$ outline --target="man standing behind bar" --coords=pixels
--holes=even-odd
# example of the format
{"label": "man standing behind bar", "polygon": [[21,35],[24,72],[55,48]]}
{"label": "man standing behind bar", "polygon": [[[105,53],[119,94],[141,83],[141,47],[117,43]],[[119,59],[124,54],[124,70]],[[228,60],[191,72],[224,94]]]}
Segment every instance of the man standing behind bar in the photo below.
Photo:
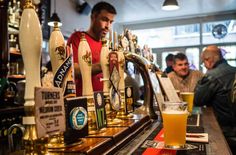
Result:
{"label": "man standing behind bar", "polygon": [[186,55],[182,53],[177,53],[173,58],[173,71],[168,74],[168,76],[170,79],[175,89],[180,91],[181,92],[193,92],[196,85],[199,80],[203,77],[203,73],[199,71],[190,69],[189,66],[188,60]]}
{"label": "man standing behind bar", "polygon": [[81,34],[81,33],[85,33],[85,37],[90,47],[92,54],[92,78],[93,90],[96,91],[102,91],[103,85],[103,84],[100,80],[102,77],[100,62],[100,56],[102,45],[101,39],[106,36],[106,35],[109,31],[114,20],[116,13],[116,11],[114,7],[110,4],[106,2],[99,2],[92,8],[91,15],[91,19],[90,28],[85,32],[74,32],[68,40],[67,44],[69,47],[72,43],[73,52],[73,56],[75,72],[76,92],[77,97],[82,95],[82,84],[81,75],[78,63],[78,48],[80,40]]}
{"label": "man standing behind bar", "polygon": [[[236,153],[236,110],[236,105],[232,103],[230,97],[236,71],[236,68],[229,65],[226,60],[222,57],[221,51],[217,46],[211,45],[206,48],[201,54],[201,58],[204,64],[207,69],[207,72],[203,78],[198,83],[195,89],[194,104],[198,106],[204,106],[202,105],[212,106],[218,122],[220,125],[227,140],[232,147],[230,149],[234,148],[233,152]],[[232,136],[235,140],[233,141]]]}

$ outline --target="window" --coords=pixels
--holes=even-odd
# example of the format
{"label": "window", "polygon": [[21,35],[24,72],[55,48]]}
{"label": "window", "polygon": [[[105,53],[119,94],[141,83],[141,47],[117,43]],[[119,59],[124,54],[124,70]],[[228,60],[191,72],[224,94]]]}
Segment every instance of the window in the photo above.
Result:
{"label": "window", "polygon": [[192,45],[200,44],[199,33],[200,28],[199,24],[192,24],[190,25],[173,26],[169,27],[157,28],[138,30],[134,30],[133,33],[134,35],[135,33],[138,37],[139,43],[141,47],[146,44],[148,44],[148,46],[152,48],[169,47],[181,46]]}
{"label": "window", "polygon": [[[212,44],[216,45],[222,48],[226,52],[225,57],[229,64],[236,67],[236,20],[232,19],[232,15],[230,14],[227,16],[220,16],[222,18],[218,18],[219,16],[213,16],[208,20],[217,19],[214,21],[206,21],[205,17],[201,18],[201,17],[194,19],[184,19],[180,21],[172,21],[168,22],[158,23],[158,25],[168,25],[165,27],[161,27],[146,29],[132,30],[134,34],[138,35],[138,42],[141,47],[146,43],[154,51],[152,52],[157,54],[157,62],[161,67],[163,71],[166,68],[165,59],[168,53],[182,52],[186,54],[189,60],[190,64],[192,64],[193,68],[199,69],[205,72],[206,70],[204,65],[200,65],[200,51],[202,51],[202,48]],[[181,23],[192,23],[190,24],[183,24]],[[178,25],[180,22],[182,25]],[[177,23],[176,26],[173,24]]]}
{"label": "window", "polygon": [[218,46],[222,49],[222,53],[224,57],[231,66],[235,66],[236,68],[236,45],[231,45],[233,46]]}
{"label": "window", "polygon": [[236,40],[236,20],[223,20],[225,21],[221,21],[211,22],[203,23],[203,28],[202,32],[203,40],[203,44],[211,44],[224,43],[231,42]]}
{"label": "window", "polygon": [[188,58],[189,63],[190,67],[190,69],[197,70],[195,69],[199,70],[199,48],[187,48],[185,51],[185,53]]}

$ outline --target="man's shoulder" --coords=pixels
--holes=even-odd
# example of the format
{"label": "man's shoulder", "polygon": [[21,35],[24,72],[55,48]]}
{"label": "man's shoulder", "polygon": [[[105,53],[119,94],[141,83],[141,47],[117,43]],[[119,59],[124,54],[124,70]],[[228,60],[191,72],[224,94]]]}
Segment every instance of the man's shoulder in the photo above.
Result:
{"label": "man's shoulder", "polygon": [[73,32],[69,38],[68,37],[67,44],[72,44],[70,43],[74,44],[78,44],[80,42],[81,34],[84,32],[80,31],[77,31]]}
{"label": "man's shoulder", "polygon": [[80,31],[77,31],[73,32],[69,38],[69,39],[72,38],[76,38],[74,37],[78,38],[76,37],[80,38],[82,32]]}
{"label": "man's shoulder", "polygon": [[198,70],[190,70],[190,74],[193,76],[202,77],[204,76],[203,72],[202,72]]}
{"label": "man's shoulder", "polygon": [[175,72],[173,71],[172,71],[166,75],[170,78],[175,78],[177,76]]}
{"label": "man's shoulder", "polygon": [[227,74],[231,74],[236,73],[236,67],[231,66],[227,63],[223,63],[221,64],[216,67],[212,69],[207,71],[207,75],[211,76],[215,76],[218,77],[223,76]]}

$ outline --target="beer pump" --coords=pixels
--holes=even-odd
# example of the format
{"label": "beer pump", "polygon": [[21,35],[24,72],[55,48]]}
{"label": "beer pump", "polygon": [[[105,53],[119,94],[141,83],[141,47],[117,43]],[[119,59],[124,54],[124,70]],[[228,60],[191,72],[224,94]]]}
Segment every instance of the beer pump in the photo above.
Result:
{"label": "beer pump", "polygon": [[110,95],[109,95],[111,87],[111,84],[109,79],[110,75],[109,66],[109,49],[107,45],[107,40],[104,38],[102,38],[102,47],[100,57],[100,62],[102,70],[103,75],[103,79],[100,80],[103,80],[103,88],[104,98],[106,106],[107,124],[110,125],[114,125],[119,123],[122,121],[119,119],[115,118],[116,116],[116,111],[112,108],[110,100]]}
{"label": "beer pump", "polygon": [[23,137],[24,145],[27,154],[46,154],[47,152],[46,143],[47,145],[47,138],[43,138],[39,139],[37,136],[36,131],[35,118],[34,114],[35,104],[34,97],[35,99],[34,88],[41,86],[40,77],[40,60],[41,56],[42,38],[42,33],[40,23],[31,0],[26,0],[23,11],[20,24],[19,31],[19,38],[21,50],[25,68],[26,75],[25,100],[24,107],[26,115],[23,119],[23,123],[26,129]]}
{"label": "beer pump", "polygon": [[95,110],[94,100],[93,96],[92,77],[92,55],[91,50],[83,32],[81,35],[78,51],[78,60],[82,78],[82,96],[86,97],[87,98],[88,110],[88,120],[89,130],[89,134],[95,134],[97,131],[96,121]]}
{"label": "beer pump", "polygon": [[[62,88],[64,96],[65,99],[69,97],[75,97],[75,86],[73,72],[73,65],[72,52],[70,47],[66,48],[64,38],[61,32],[57,21],[54,21],[54,26],[49,41],[49,51],[53,74],[54,77],[52,82],[55,87],[57,87]],[[63,133],[59,133],[49,137],[49,141],[48,148],[63,148],[67,145],[64,142],[64,138]]]}

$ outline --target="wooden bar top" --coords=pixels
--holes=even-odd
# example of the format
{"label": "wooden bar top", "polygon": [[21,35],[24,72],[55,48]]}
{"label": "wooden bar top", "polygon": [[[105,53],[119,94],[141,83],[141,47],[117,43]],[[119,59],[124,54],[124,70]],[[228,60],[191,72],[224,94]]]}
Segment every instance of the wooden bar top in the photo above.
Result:
{"label": "wooden bar top", "polygon": [[115,142],[116,143],[120,141],[120,140],[124,138],[130,134],[130,131],[128,127],[114,127],[110,128],[106,128],[105,131],[100,133],[89,135],[86,137],[92,138],[90,137],[97,138],[95,137],[106,138],[112,138]]}
{"label": "wooden bar top", "polygon": [[59,154],[86,154],[95,155],[104,153],[104,151],[108,149],[114,145],[114,144],[111,138],[81,138],[82,142],[82,143],[75,146],[63,149],[53,149],[49,150],[50,154],[54,155]]}
{"label": "wooden bar top", "polygon": [[206,107],[208,108],[202,108],[202,112],[203,112],[201,116],[202,118],[201,117],[202,124],[206,133],[208,133],[209,139],[209,144],[206,144],[207,148],[206,146],[207,155],[232,155],[231,151],[225,138],[218,123],[216,119],[212,108],[210,107]]}
{"label": "wooden bar top", "polygon": [[[209,143],[204,145],[206,145],[206,155],[232,155],[231,151],[225,138],[217,121],[212,108],[208,107],[206,108],[201,108],[202,114],[201,112],[200,119],[200,126],[204,127],[204,132],[208,133],[209,139]],[[161,123],[162,122],[156,121],[154,121],[151,126],[154,126],[146,130],[146,132],[141,133],[137,136],[130,142],[124,147],[116,152],[117,155],[121,154],[142,154],[142,148],[140,151],[140,147],[143,143],[152,133],[156,131],[156,129],[160,127]]]}
{"label": "wooden bar top", "polygon": [[[133,139],[140,133],[144,131],[145,131],[146,126],[147,128],[151,123],[150,117],[146,115],[143,115],[135,114],[133,118],[129,119],[122,120],[122,122],[120,126],[111,126],[105,129],[104,132],[97,133],[95,134],[91,134],[84,138],[81,138],[82,143],[79,143],[80,141],[76,144],[72,146],[72,145],[65,148],[49,149],[48,150],[49,154],[52,155],[61,155],[72,154],[70,155],[79,154],[87,154],[91,155],[104,154],[114,154],[128,143]],[[15,152],[18,152],[16,153],[25,154],[24,150],[20,150]]]}

